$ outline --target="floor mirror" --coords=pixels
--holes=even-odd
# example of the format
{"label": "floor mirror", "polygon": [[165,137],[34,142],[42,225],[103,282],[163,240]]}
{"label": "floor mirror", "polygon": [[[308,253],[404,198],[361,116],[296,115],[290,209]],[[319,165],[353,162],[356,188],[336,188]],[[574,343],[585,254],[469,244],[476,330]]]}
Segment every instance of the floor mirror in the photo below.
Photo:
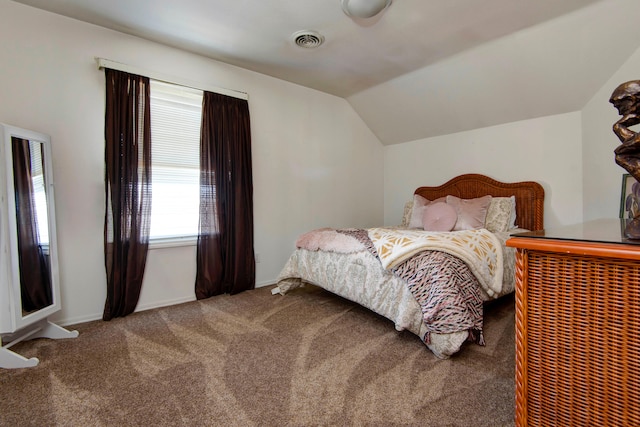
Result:
{"label": "floor mirror", "polygon": [[22,340],[38,338],[73,338],[79,334],[75,331],[70,331],[50,321],[49,317],[61,309],[55,214],[54,185],[51,162],[51,142],[48,135],[0,123],[0,315],[0,368],[21,368],[35,366],[40,362],[36,357],[26,358],[9,349]]}

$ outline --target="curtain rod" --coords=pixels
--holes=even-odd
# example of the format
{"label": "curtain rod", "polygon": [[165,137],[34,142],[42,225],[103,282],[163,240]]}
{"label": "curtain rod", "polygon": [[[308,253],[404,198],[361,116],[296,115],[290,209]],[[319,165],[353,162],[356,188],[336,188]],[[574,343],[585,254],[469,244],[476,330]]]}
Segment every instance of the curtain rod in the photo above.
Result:
{"label": "curtain rod", "polygon": [[199,90],[207,91],[225,95],[246,100],[248,100],[249,97],[247,93],[235,90],[212,86],[208,86],[186,81],[186,80],[143,69],[102,58],[95,58],[99,69],[107,68],[134,74],[140,75],[168,83],[176,84]]}

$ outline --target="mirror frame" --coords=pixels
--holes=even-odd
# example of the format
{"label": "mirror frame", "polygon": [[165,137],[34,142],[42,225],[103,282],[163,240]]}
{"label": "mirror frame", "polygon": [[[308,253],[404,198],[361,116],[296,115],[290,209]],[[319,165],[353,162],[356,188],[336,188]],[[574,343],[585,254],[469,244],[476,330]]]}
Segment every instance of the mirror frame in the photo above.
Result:
{"label": "mirror frame", "polygon": [[[13,333],[36,322],[40,321],[61,309],[60,296],[55,208],[54,185],[51,156],[51,141],[48,135],[0,123],[1,132],[0,139],[0,158],[4,163],[5,173],[0,178],[0,236],[2,260],[0,260],[0,324],[0,334]],[[49,237],[50,274],[53,300],[52,304],[39,310],[23,315],[20,285],[20,274],[18,256],[16,205],[13,173],[12,148],[12,137],[22,138],[41,143],[43,147],[44,158],[43,159],[47,206]]]}

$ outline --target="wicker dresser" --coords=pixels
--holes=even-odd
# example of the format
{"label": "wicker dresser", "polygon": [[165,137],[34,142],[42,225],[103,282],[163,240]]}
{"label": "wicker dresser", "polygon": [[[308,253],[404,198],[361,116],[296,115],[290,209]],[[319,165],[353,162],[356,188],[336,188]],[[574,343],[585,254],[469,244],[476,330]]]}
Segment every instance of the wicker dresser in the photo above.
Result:
{"label": "wicker dresser", "polygon": [[629,241],[623,237],[625,220],[598,220],[572,226],[515,235],[506,244],[517,249],[516,268],[516,426],[640,426],[640,241]]}

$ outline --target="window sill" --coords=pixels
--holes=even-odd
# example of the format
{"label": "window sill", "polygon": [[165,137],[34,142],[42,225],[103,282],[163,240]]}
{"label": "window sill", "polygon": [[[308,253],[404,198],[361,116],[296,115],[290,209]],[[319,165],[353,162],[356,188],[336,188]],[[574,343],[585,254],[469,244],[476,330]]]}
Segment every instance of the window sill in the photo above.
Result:
{"label": "window sill", "polygon": [[197,236],[187,236],[183,237],[166,238],[154,239],[149,240],[149,249],[151,250],[168,248],[175,247],[196,246],[197,242]]}

